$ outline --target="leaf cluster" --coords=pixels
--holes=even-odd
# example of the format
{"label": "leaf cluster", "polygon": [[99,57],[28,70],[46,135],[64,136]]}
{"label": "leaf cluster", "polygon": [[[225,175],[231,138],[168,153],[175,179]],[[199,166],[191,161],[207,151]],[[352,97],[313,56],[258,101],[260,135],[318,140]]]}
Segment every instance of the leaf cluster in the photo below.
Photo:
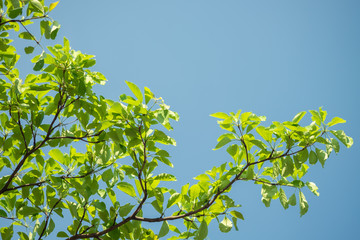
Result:
{"label": "leaf cluster", "polygon": [[[315,183],[303,180],[311,165],[318,164],[324,166],[331,153],[340,151],[340,142],[349,148],[354,141],[341,130],[331,130],[333,126],[346,121],[337,117],[326,123],[326,112],[322,109],[310,111],[312,122],[308,125],[299,125],[306,112],[299,113],[290,121],[273,123],[269,126],[262,125],[266,118],[250,112],[224,113],[220,112],[210,115],[219,119],[218,124],[226,132],[220,136],[214,150],[225,148],[230,160],[195,177],[196,184],[185,184],[178,190],[165,187],[164,182],[177,181],[174,175],[158,171],[159,164],[173,167],[170,154],[163,145],[177,145],[167,131],[172,130],[171,122],[179,120],[179,116],[147,87],[140,89],[135,83],[125,81],[132,95],[121,94],[117,102],[97,94],[92,90],[95,84],[105,84],[106,77],[92,69],[96,62],[93,56],[71,49],[68,39],[64,38],[63,43],[44,48],[26,26],[40,20],[40,38],[55,39],[60,25],[47,16],[59,2],[46,6],[42,0],[9,0],[0,2],[2,9],[0,20],[0,129],[0,219],[6,226],[0,229],[1,239],[13,239],[15,231],[20,239],[64,238],[69,239],[157,239],[171,235],[171,240],[192,238],[199,240],[207,238],[209,223],[216,221],[221,232],[229,232],[233,227],[238,231],[237,220],[244,220],[240,207],[228,194],[234,184],[239,181],[249,181],[261,186],[262,201],[267,207],[277,198],[285,209],[298,203],[301,216],[308,211],[308,203],[304,194],[306,188],[318,196],[318,189]],[[30,41],[41,49],[41,53],[32,58],[34,72],[22,79],[16,66],[19,56],[9,37],[9,31],[19,31],[20,27],[24,29],[17,37]],[[62,218],[67,219],[68,225],[65,230],[54,224]],[[162,222],[159,231],[147,227],[145,223]],[[33,54],[34,46],[27,46],[24,53]],[[174,224],[182,221],[183,227]]]}

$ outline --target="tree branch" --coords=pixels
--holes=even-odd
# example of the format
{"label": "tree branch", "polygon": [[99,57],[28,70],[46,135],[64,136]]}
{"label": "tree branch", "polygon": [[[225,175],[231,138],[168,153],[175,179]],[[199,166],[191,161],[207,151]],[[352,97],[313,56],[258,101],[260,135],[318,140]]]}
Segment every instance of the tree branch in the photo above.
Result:
{"label": "tree branch", "polygon": [[18,186],[12,188],[8,188],[3,192],[11,191],[21,188],[35,186],[41,186],[43,183],[48,182],[46,180],[44,181],[42,181],[35,183],[26,184]]}
{"label": "tree branch", "polygon": [[17,20],[10,20],[2,22],[0,22],[0,26],[4,25],[8,23],[15,22],[22,23],[28,21],[34,20],[36,19],[40,19],[48,17],[48,15],[44,15],[42,16],[29,18],[25,19]]}
{"label": "tree branch", "polygon": [[9,186],[12,181],[23,165],[28,157],[33,153],[37,151],[40,148],[48,141],[51,134],[54,130],[55,128],[53,127],[55,123],[55,122],[59,115],[61,111],[62,111],[67,100],[67,96],[64,101],[62,103],[63,93],[61,90],[61,87],[59,87],[59,91],[60,97],[55,115],[50,125],[46,135],[44,139],[36,146],[34,144],[34,147],[25,153],[23,157],[18,164],[15,169],[12,173],[9,178],[0,191],[0,195],[4,193]]}
{"label": "tree branch", "polygon": [[41,239],[44,234],[48,224],[48,222],[52,213],[54,209],[57,205],[62,199],[63,198],[59,198],[59,199],[54,205],[51,209],[49,214],[44,213],[47,215],[44,228],[43,229],[38,239],[39,240]]}

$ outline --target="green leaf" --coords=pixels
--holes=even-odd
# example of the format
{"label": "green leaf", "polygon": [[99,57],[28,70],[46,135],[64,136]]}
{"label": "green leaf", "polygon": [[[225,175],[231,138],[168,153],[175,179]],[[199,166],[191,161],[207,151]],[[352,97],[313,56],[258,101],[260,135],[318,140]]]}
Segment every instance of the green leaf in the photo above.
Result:
{"label": "green leaf", "polygon": [[300,212],[300,216],[302,216],[307,213],[308,209],[308,207],[309,207],[305,197],[303,193],[300,190],[299,195],[299,200]]}
{"label": "green leaf", "polygon": [[101,176],[102,176],[102,180],[105,182],[106,182],[110,181],[113,177],[114,175],[112,171],[112,169],[107,169],[107,170],[103,172]]}
{"label": "green leaf", "polygon": [[240,219],[244,220],[243,214],[235,210],[234,210],[230,212],[231,215],[239,219]]}
{"label": "green leaf", "polygon": [[17,233],[20,237],[21,240],[29,240],[29,238],[27,234],[23,232],[17,232]]}
{"label": "green leaf", "polygon": [[312,120],[319,126],[320,126],[322,121],[322,118],[319,113],[320,112],[313,110],[308,111],[312,114]]}
{"label": "green leaf", "polygon": [[40,210],[42,209],[39,209],[35,207],[24,206],[19,209],[19,213],[24,216],[34,215],[42,211]]}
{"label": "green leaf", "polygon": [[64,156],[61,150],[57,149],[53,149],[49,151],[49,155],[54,159],[60,163],[63,164],[64,162]]}
{"label": "green leaf", "polygon": [[143,96],[140,89],[135,84],[131,82],[125,81],[128,86],[140,103],[141,102],[143,101]]}
{"label": "green leaf", "polygon": [[118,188],[125,193],[133,197],[136,197],[136,193],[134,188],[130,183],[124,182],[120,182],[119,184],[118,182],[117,188]]}
{"label": "green leaf", "polygon": [[149,88],[145,87],[144,86],[145,99],[145,103],[148,104],[151,99],[155,98],[155,96],[151,91]]}
{"label": "green leaf", "polygon": [[1,209],[0,210],[0,217],[8,218],[7,217],[7,215],[5,211]]}
{"label": "green leaf", "polygon": [[269,184],[264,183],[262,186],[261,192],[262,196],[268,198],[272,198],[277,192],[277,186]]}
{"label": "green leaf", "polygon": [[57,5],[59,2],[59,1],[52,3],[49,5],[49,8],[48,12],[52,11]]}
{"label": "green leaf", "polygon": [[194,239],[198,240],[202,240],[206,238],[208,234],[208,226],[205,220],[204,219],[201,223],[197,233],[197,238]]}
{"label": "green leaf", "polygon": [[326,118],[327,114],[327,111],[322,110],[322,107],[319,107],[319,111],[318,111],[320,115],[322,123],[323,122],[324,122]]}
{"label": "green leaf", "polygon": [[25,46],[24,50],[26,54],[30,54],[34,51],[34,47],[30,46],[26,47]]}
{"label": "green leaf", "polygon": [[151,202],[151,204],[154,208],[155,210],[161,214],[163,214],[163,209],[162,205],[159,205],[159,202],[157,200],[153,200],[155,201]]}
{"label": "green leaf", "polygon": [[128,203],[126,204],[125,205],[120,207],[119,213],[121,217],[124,217],[128,215],[133,208],[135,206]]}
{"label": "green leaf", "polygon": [[31,4],[34,8],[36,11],[37,12],[44,13],[44,9],[42,4],[37,0],[30,0]]}
{"label": "green leaf", "polygon": [[61,231],[57,233],[57,237],[61,238],[65,238],[69,237],[68,234],[63,231]]}
{"label": "green leaf", "polygon": [[318,159],[316,153],[313,151],[311,151],[309,155],[309,163],[313,165],[317,163]]}
{"label": "green leaf", "polygon": [[170,197],[167,204],[167,208],[168,208],[180,201],[181,197],[180,199],[181,195],[178,193],[173,193]]}
{"label": "green leaf", "polygon": [[159,174],[152,178],[155,180],[166,181],[177,181],[176,177],[174,175],[165,173],[160,173],[162,174]]}
{"label": "green leaf", "polygon": [[34,71],[38,71],[42,69],[44,65],[44,59],[40,59],[40,60],[36,62],[33,68]]}
{"label": "green leaf", "polygon": [[336,154],[337,153],[340,151],[340,147],[339,143],[336,139],[332,138],[331,139],[331,143],[334,150]]}
{"label": "green leaf", "polygon": [[281,187],[280,189],[279,194],[279,198],[281,205],[285,208],[283,209],[287,209],[289,207],[289,203],[286,196],[285,192]]}
{"label": "green leaf", "polygon": [[269,142],[271,142],[272,138],[272,132],[266,128],[262,126],[260,126],[256,128],[257,133],[266,141]]}
{"label": "green leaf", "polygon": [[306,184],[310,191],[312,192],[317,196],[319,196],[319,193],[317,192],[318,188],[315,183],[311,182],[307,182]]}
{"label": "green leaf", "polygon": [[164,221],[162,225],[158,235],[160,239],[162,237],[163,237],[167,235],[169,231],[169,226],[167,222],[168,221]]}
{"label": "green leaf", "polygon": [[289,199],[288,202],[291,206],[295,206],[296,204],[296,197],[294,193]]}
{"label": "green leaf", "polygon": [[226,113],[220,112],[216,112],[218,113],[214,113],[209,116],[211,116],[216,118],[223,119],[229,118],[229,114],[228,116]]}
{"label": "green leaf", "polygon": [[0,229],[1,237],[2,240],[11,240],[11,239],[13,235],[13,225],[9,226],[11,227],[4,227]]}
{"label": "green leaf", "polygon": [[20,38],[28,40],[33,40],[33,39],[32,35],[28,32],[22,32],[17,36]]}
{"label": "green leaf", "polygon": [[293,161],[290,156],[286,156],[286,157],[281,159],[282,164],[281,175],[285,177],[286,177],[293,174],[294,170],[294,165]]}
{"label": "green leaf", "polygon": [[351,137],[347,136],[343,130],[331,130],[330,132],[338,139],[348,148],[352,146],[353,144],[353,139]]}
{"label": "green leaf", "polygon": [[230,139],[226,137],[225,137],[221,139],[218,143],[213,150],[215,150],[219,149],[230,142],[231,142],[231,139]]}
{"label": "green leaf", "polygon": [[193,178],[193,179],[201,181],[210,182],[210,177],[208,175],[204,174],[201,174],[197,176]]}
{"label": "green leaf", "polygon": [[54,21],[52,26],[50,34],[50,38],[54,40],[55,39],[60,28],[60,24],[56,21]]}
{"label": "green leaf", "polygon": [[325,162],[328,157],[328,154],[323,150],[316,148],[316,152],[317,158],[322,165],[323,168],[325,163]]}
{"label": "green leaf", "polygon": [[219,228],[221,232],[225,232],[225,233],[230,231],[233,225],[231,221],[225,216],[223,220],[221,220],[223,221],[219,223]]}
{"label": "green leaf", "polygon": [[302,118],[303,118],[306,113],[306,111],[303,111],[301,112],[296,115],[295,116],[292,120],[292,122],[296,123],[297,125],[299,123]]}
{"label": "green leaf", "polygon": [[340,123],[346,123],[346,120],[343,119],[338,117],[334,117],[327,125],[330,127],[331,126],[333,126]]}
{"label": "green leaf", "polygon": [[45,35],[46,40],[47,39],[50,39],[51,35],[51,22],[49,21],[42,20],[40,23],[40,29],[41,35]]}

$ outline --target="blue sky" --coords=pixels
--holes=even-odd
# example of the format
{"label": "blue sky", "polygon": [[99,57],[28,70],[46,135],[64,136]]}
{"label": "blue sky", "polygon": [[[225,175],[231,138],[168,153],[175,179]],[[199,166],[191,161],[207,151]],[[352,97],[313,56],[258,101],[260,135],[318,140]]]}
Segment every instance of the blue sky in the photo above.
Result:
{"label": "blue sky", "polygon": [[267,122],[291,120],[297,112],[323,107],[331,117],[338,116],[347,120],[347,124],[338,127],[354,138],[354,146],[348,150],[343,145],[338,155],[332,155],[323,170],[320,166],[312,167],[305,180],[314,181],[319,186],[320,198],[307,191],[305,193],[310,206],[308,214],[300,218],[298,205],[284,211],[278,201],[273,201],[271,208],[266,208],[261,201],[260,187],[251,183],[239,183],[233,187],[231,197],[243,206],[241,210],[246,220],[239,223],[239,231],[222,234],[214,223],[209,230],[210,239],[294,239],[354,239],[358,237],[360,220],[358,173],[360,168],[359,129],[360,31],[360,1],[354,0],[333,1],[329,0],[309,1],[279,0],[227,1],[199,0],[107,1],[78,0],[74,1],[61,1],[51,16],[62,25],[58,38],[60,42],[63,35],[69,39],[72,47],[85,53],[96,55],[97,65],[93,68],[107,76],[108,82],[104,87],[95,88],[98,93],[115,100],[123,93],[128,91],[124,81],[128,80],[142,87],[147,86],[180,114],[180,122],[174,124],[175,129],[171,134],[177,141],[177,147],[170,149],[175,169],[162,169],[177,176],[179,183],[174,183],[174,188],[191,181],[193,177],[229,159],[224,151],[212,151],[218,137],[222,132],[210,114],[219,111],[228,112],[240,109],[269,117]]}

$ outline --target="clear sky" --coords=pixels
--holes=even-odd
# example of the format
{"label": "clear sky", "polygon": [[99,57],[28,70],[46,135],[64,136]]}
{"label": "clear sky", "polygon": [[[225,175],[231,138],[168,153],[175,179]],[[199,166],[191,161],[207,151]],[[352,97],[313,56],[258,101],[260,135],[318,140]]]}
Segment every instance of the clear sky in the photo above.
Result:
{"label": "clear sky", "polygon": [[174,183],[174,188],[191,181],[193,177],[229,159],[225,151],[212,151],[218,137],[222,132],[210,114],[219,111],[228,112],[240,109],[269,117],[267,122],[291,120],[296,113],[305,110],[316,109],[321,106],[328,111],[329,117],[339,116],[347,120],[347,124],[338,127],[354,138],[354,145],[349,150],[342,146],[340,154],[331,156],[324,169],[318,166],[311,169],[306,179],[314,182],[319,186],[320,198],[308,191],[304,191],[310,206],[308,214],[300,218],[298,206],[283,211],[279,201],[273,201],[271,208],[266,208],[261,201],[260,187],[251,183],[240,183],[233,187],[231,195],[242,206],[241,210],[246,220],[239,222],[239,230],[222,234],[214,223],[209,231],[210,239],[315,239],[357,239],[360,233],[359,181],[360,157],[359,105],[360,55],[360,1],[304,0],[300,1],[290,0],[226,0],[222,1],[204,0],[164,0],[104,1],[86,0],[66,1],[62,0],[52,14],[53,18],[59,21],[62,26],[58,38],[60,42],[63,35],[69,39],[72,47],[85,53],[96,55],[97,64],[93,69],[103,73],[108,79],[108,83],[103,87],[96,88],[98,93],[115,100],[124,92],[128,92],[124,80],[132,81],[141,87],[147,86],[158,96],[162,96],[171,107],[180,114],[180,122],[175,124],[175,129],[171,134],[177,141],[177,147],[170,149],[175,168],[166,170],[177,176],[179,183]]}

